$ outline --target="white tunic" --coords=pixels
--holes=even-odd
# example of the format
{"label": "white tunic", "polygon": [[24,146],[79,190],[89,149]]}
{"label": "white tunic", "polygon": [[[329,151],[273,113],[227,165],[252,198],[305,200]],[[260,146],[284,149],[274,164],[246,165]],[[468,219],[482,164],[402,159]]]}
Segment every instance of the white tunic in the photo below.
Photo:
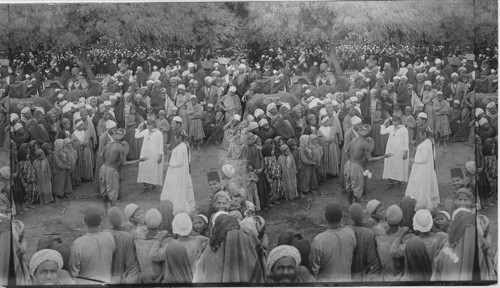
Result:
{"label": "white tunic", "polygon": [[163,181],[163,158],[160,164],[157,163],[159,156],[164,154],[163,151],[163,135],[160,131],[156,129],[150,135],[148,129],[141,131],[138,129],[136,129],[135,134],[135,138],[144,138],[141,150],[140,157],[148,157],[148,160],[139,163],[139,170],[138,175],[137,182],[141,182],[156,185],[162,185]]}
{"label": "white tunic", "polygon": [[194,211],[195,205],[194,193],[191,175],[189,171],[189,158],[187,146],[185,142],[182,142],[173,149],[162,192],[160,199],[161,201],[170,200],[174,205],[173,214],[175,215],[179,213],[185,213],[189,214]]}
{"label": "white tunic", "polygon": [[422,199],[428,199],[432,204],[434,209],[440,202],[440,198],[436,172],[434,168],[434,153],[431,139],[426,139],[417,147],[415,156],[405,196],[410,196],[418,201]]}
{"label": "white tunic", "polygon": [[[391,153],[395,154],[391,157],[384,159],[384,169],[382,179],[390,179],[398,181],[408,182],[409,156],[409,140],[408,131],[405,127],[400,125],[398,129],[394,132],[394,126],[392,125],[386,128],[385,125],[381,125],[380,135],[390,134],[389,136],[386,148],[386,154]],[[408,151],[408,154],[406,160],[403,160],[404,151]]]}

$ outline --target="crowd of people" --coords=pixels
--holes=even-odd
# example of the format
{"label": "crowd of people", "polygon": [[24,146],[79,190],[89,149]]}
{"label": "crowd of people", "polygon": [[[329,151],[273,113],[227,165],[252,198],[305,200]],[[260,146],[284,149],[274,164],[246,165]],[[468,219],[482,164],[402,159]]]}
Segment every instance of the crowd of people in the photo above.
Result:
{"label": "crowd of people", "polygon": [[[444,56],[441,46],[434,50],[344,44],[337,49],[341,67],[352,72],[348,78],[337,74],[329,54],[319,49],[270,49],[253,61],[243,53],[216,61],[208,54],[199,61],[193,58],[184,59],[158,51],[134,53],[124,50],[90,52],[92,74],[109,74],[100,81],[90,80],[85,65],[69,57],[27,54],[4,69],[2,77],[7,93],[29,99],[10,115],[11,166],[0,168],[3,183],[0,215],[16,214],[66,198],[83,182],[94,181],[96,195],[103,200],[104,210],[91,206],[85,212],[86,234],[70,244],[62,241],[60,235],[44,235],[29,263],[25,255],[24,223],[12,220],[17,284],[158,283],[203,283],[207,282],[294,283],[355,281],[421,281],[496,280],[496,251],[492,251],[488,217],[475,213],[497,203],[496,185],[497,109],[493,101],[483,109],[477,107],[472,93],[477,78],[490,77],[495,91],[497,51],[490,49],[472,59],[456,52]],[[278,246],[271,250],[264,219],[256,214],[283,203],[315,194],[318,186],[340,177],[341,189],[348,197],[350,225],[343,225],[342,206],[336,201],[325,206],[327,229],[309,242],[297,231],[285,231],[278,240]],[[460,168],[452,171],[452,181],[456,188],[450,199],[440,199],[434,162],[437,146],[447,146],[451,142],[466,142],[475,148],[475,161],[465,163],[466,178]],[[207,205],[195,205],[190,163],[191,153],[213,143],[227,152],[228,163],[206,176],[213,197]],[[116,205],[117,199],[126,200],[122,193],[124,166],[140,163],[137,182],[143,184],[142,194],[163,186],[158,207],[144,212],[138,204],[129,203],[122,212]],[[366,169],[366,162],[384,160],[383,176],[389,189],[407,182],[405,197],[400,205],[386,206],[373,198],[364,208],[360,203],[369,198],[365,183],[373,174]],[[298,105],[280,101],[262,104],[251,103],[250,84],[268,78],[277,92],[294,92]],[[105,218],[113,228],[101,232],[100,227]],[[454,64],[448,56],[464,59]],[[370,216],[364,223],[365,210]],[[297,75],[306,82],[297,82]]]}

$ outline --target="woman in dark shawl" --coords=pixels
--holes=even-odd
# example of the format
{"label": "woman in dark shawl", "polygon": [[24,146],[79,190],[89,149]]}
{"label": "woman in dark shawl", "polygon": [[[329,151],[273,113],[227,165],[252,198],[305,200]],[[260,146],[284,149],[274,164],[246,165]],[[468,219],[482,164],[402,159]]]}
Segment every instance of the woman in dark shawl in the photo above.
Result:
{"label": "woman in dark shawl", "polygon": [[268,195],[269,187],[263,170],[264,166],[264,159],[262,154],[262,150],[261,146],[256,143],[260,140],[257,135],[249,134],[247,137],[245,145],[242,152],[242,158],[247,160],[249,164],[255,173],[258,177],[257,190],[260,202],[260,207],[263,209],[267,209],[269,205]]}
{"label": "woman in dark shawl", "polygon": [[165,270],[166,272],[164,276],[163,283],[192,283],[193,279],[193,276],[189,258],[186,250],[184,246],[178,241],[175,240],[168,244],[165,253],[166,253]]}
{"label": "woman in dark shawl", "polygon": [[162,216],[162,222],[160,226],[158,228],[159,231],[168,231],[172,234],[172,222],[174,217],[173,212],[173,204],[171,201],[167,200],[162,200],[164,201],[161,201],[158,207],[158,209]]}
{"label": "woman in dark shawl", "polygon": [[469,124],[471,121],[471,115],[469,109],[465,107],[461,110],[461,114],[457,117],[455,119],[451,119],[450,125],[450,129],[453,136],[452,140],[450,141],[455,142],[463,142],[468,140],[469,136],[470,129],[469,128]]}
{"label": "woman in dark shawl", "polygon": [[[26,194],[24,187],[18,173],[19,171],[18,150],[16,142],[11,139],[10,159],[11,177],[12,200],[18,214],[25,210],[24,203],[24,198]],[[27,147],[26,142],[20,145],[26,147]]]}
{"label": "woman in dark shawl", "polygon": [[408,240],[406,245],[405,254],[405,269],[402,281],[410,281],[414,282],[421,281],[430,281],[431,275],[432,274],[431,263],[426,247],[422,240],[417,237],[413,237]]}
{"label": "woman in dark shawl", "polygon": [[309,259],[310,254],[311,250],[311,245],[309,241],[305,239],[301,239],[297,241],[292,245],[299,250],[299,252],[301,256],[301,261],[300,266],[304,266],[313,276],[313,273]]}
{"label": "woman in dark shawl", "polygon": [[252,283],[264,283],[266,278],[264,260],[258,253],[256,248],[259,243],[258,237],[253,234],[242,231],[236,218],[227,214],[220,214],[212,220],[214,224],[209,243],[195,264],[196,268],[193,277],[193,283],[221,283],[226,282],[237,283],[241,282]]}
{"label": "woman in dark shawl", "polygon": [[401,225],[401,227],[409,227],[411,232],[413,229],[413,218],[415,214],[415,206],[417,202],[417,201],[409,196],[405,196],[402,200],[400,204],[400,207],[403,212],[403,219]]}

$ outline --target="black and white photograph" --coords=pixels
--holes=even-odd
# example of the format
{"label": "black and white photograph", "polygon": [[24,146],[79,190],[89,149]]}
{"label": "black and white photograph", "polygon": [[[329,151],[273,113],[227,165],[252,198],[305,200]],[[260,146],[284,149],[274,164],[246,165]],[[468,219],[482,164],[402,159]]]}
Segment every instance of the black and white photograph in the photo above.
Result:
{"label": "black and white photograph", "polygon": [[0,287],[67,286],[155,287],[203,285],[260,286],[325,286],[498,285],[498,4],[496,0],[418,0],[414,1],[100,2],[0,2]]}

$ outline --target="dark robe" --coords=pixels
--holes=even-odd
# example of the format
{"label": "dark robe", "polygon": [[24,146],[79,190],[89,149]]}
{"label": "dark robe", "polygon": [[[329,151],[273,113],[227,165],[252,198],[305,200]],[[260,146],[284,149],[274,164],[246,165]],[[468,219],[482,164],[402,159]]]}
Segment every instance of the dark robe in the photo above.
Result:
{"label": "dark robe", "polygon": [[374,231],[365,227],[355,226],[349,226],[355,233],[357,244],[353,254],[351,270],[353,275],[353,281],[359,282],[368,281],[381,281],[378,277],[382,267],[377,251]]}

